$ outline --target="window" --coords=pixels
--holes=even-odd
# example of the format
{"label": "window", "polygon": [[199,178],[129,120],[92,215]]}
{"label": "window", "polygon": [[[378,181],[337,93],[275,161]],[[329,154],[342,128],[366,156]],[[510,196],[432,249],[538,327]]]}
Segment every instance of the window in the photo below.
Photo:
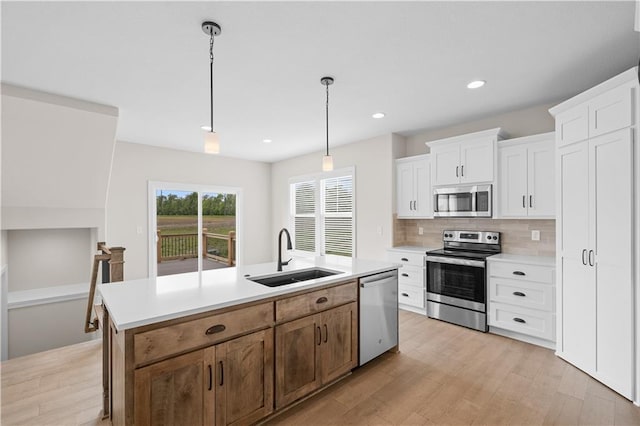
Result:
{"label": "window", "polygon": [[150,217],[149,276],[160,276],[235,266],[237,258],[236,252],[237,202],[238,190],[233,188],[221,188],[171,183],[149,182],[149,197]]}
{"label": "window", "polygon": [[291,220],[295,250],[306,254],[323,255],[334,255],[350,257],[354,256],[354,188],[353,169],[337,171],[332,173],[293,179],[290,185]]}

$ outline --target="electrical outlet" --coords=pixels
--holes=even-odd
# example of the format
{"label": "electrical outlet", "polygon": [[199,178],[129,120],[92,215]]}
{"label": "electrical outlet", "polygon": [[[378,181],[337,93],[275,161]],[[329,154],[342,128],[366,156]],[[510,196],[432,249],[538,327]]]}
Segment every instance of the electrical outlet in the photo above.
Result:
{"label": "electrical outlet", "polygon": [[539,241],[540,239],[540,231],[538,230],[532,230],[531,233],[531,240],[535,241]]}
{"label": "electrical outlet", "polygon": [[423,235],[424,233],[424,228],[422,227],[418,227],[418,235]]}
{"label": "electrical outlet", "polygon": [[384,235],[383,234],[383,230],[382,226],[378,226],[377,229],[377,234],[380,236]]}
{"label": "electrical outlet", "polygon": [[138,225],[136,229],[136,231],[138,235],[142,235],[143,231],[142,226]]}

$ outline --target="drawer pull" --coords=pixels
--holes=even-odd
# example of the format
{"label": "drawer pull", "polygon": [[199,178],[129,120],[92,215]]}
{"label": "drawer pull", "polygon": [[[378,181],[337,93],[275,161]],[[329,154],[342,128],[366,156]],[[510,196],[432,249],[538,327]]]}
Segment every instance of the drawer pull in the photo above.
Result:
{"label": "drawer pull", "polygon": [[523,323],[523,324],[527,322],[525,320],[521,318],[516,317],[512,319],[514,320],[514,321],[519,323]]}
{"label": "drawer pull", "polygon": [[210,335],[221,332],[225,331],[226,327],[225,325],[221,324],[217,324],[207,329],[205,333],[206,335]]}
{"label": "drawer pull", "polygon": [[410,276],[406,273],[405,273],[400,274],[404,277],[408,277]]}
{"label": "drawer pull", "polygon": [[526,295],[525,293],[517,291],[513,292],[513,295],[521,297],[525,297]]}
{"label": "drawer pull", "polygon": [[513,271],[513,275],[523,276],[527,275],[524,272],[520,271]]}
{"label": "drawer pull", "polygon": [[328,298],[323,296],[323,297],[318,298],[316,302],[318,304],[326,303],[328,300]]}
{"label": "drawer pull", "polygon": [[402,259],[401,257],[401,261],[408,262],[408,259],[403,257]]}
{"label": "drawer pull", "polygon": [[401,295],[405,297],[409,297],[409,294],[407,293],[401,293]]}

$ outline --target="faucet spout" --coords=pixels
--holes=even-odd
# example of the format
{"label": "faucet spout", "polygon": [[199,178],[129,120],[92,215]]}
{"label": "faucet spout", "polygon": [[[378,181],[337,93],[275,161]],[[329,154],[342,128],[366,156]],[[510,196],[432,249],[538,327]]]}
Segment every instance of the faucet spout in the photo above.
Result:
{"label": "faucet spout", "polygon": [[277,270],[278,272],[282,271],[282,265],[288,265],[291,259],[283,262],[282,259],[282,234],[285,233],[287,240],[287,250],[292,250],[292,243],[289,231],[285,228],[282,228],[278,235],[278,259]]}

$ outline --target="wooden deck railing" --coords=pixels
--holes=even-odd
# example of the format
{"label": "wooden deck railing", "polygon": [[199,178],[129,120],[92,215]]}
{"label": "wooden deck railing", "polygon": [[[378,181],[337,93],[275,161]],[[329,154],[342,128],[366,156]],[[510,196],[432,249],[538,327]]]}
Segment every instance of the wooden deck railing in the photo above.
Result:
{"label": "wooden deck railing", "polygon": [[[169,235],[162,235],[161,230],[157,230],[157,255],[158,263],[165,261],[198,257],[198,233],[189,233]],[[235,231],[230,231],[227,235],[223,234],[209,233],[205,227],[202,234],[202,252],[203,258],[207,258],[233,266],[235,263],[236,240]]]}

